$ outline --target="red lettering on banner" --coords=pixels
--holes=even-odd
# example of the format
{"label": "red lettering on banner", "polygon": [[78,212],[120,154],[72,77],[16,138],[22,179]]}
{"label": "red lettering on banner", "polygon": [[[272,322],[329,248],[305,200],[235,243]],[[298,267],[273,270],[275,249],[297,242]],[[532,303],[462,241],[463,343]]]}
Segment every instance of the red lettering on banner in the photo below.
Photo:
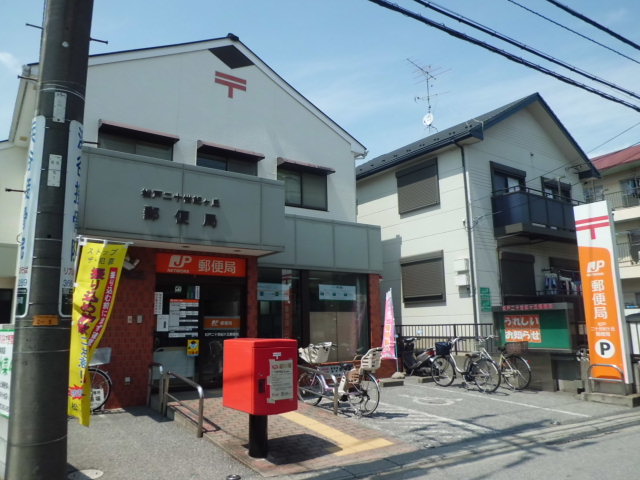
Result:
{"label": "red lettering on banner", "polygon": [[576,231],[589,230],[590,232],[591,239],[596,239],[596,229],[610,226],[609,216],[601,216],[582,220],[575,221],[576,227]]}

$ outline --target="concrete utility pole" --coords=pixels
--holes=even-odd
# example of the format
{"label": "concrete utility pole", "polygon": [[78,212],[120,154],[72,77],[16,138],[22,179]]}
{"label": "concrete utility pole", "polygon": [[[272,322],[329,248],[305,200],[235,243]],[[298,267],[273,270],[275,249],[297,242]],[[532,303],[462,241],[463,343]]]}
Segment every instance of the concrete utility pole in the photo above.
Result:
{"label": "concrete utility pole", "polygon": [[42,135],[43,154],[32,157],[32,164],[39,173],[40,183],[29,187],[38,194],[36,223],[32,230],[33,255],[29,269],[30,279],[24,286],[29,300],[22,305],[16,319],[10,402],[6,480],[62,480],[67,478],[67,398],[69,363],[70,318],[59,316],[65,309],[61,302],[61,256],[63,247],[63,221],[70,122],[83,122],[93,0],[47,0],[39,66],[39,88],[36,116],[44,117],[43,128],[31,135]]}

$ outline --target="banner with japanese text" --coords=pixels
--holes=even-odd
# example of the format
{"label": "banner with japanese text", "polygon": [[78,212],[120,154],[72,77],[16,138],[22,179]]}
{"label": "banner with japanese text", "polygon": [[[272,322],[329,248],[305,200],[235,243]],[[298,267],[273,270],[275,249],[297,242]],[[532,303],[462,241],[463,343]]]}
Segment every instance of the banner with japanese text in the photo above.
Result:
{"label": "banner with japanese text", "polygon": [[621,379],[620,371],[626,384],[631,383],[626,343],[626,333],[622,316],[624,312],[620,296],[619,276],[617,274],[617,263],[614,252],[614,233],[611,227],[612,222],[606,201],[602,201],[574,207],[574,211],[585,312],[589,348],[590,364],[595,365],[591,371],[592,377],[606,379]]}
{"label": "banner with japanese text", "polygon": [[68,414],[78,418],[82,425],[89,426],[91,410],[91,390],[90,379],[87,373],[92,356],[98,346],[107,325],[115,301],[117,289],[128,245],[87,241],[83,246],[79,261],[73,295],[73,305],[71,331],[68,403]]}
{"label": "banner with japanese text", "polygon": [[385,304],[385,313],[382,348],[383,348],[381,357],[388,359],[396,359],[396,354],[395,347],[396,349],[395,328],[395,320],[392,297],[392,292],[390,288],[386,295]]}

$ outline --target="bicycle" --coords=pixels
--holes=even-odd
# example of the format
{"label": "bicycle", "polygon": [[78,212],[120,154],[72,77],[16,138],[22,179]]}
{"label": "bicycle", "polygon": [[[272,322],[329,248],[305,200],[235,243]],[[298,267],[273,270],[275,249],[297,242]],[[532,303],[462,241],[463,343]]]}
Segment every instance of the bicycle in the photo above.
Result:
{"label": "bicycle", "polygon": [[96,412],[102,409],[107,402],[111,394],[112,388],[112,381],[107,371],[98,368],[98,366],[110,363],[111,350],[110,346],[103,348],[97,348],[89,365],[88,371],[89,379],[91,383],[91,411]]}
{"label": "bicycle", "polygon": [[448,386],[452,384],[457,374],[462,375],[466,385],[469,382],[474,382],[480,391],[488,393],[495,392],[500,385],[501,381],[501,375],[497,364],[485,349],[484,344],[488,337],[484,337],[478,338],[478,344],[476,350],[466,355],[464,368],[460,369],[455,358],[451,352],[453,348],[462,338],[456,337],[451,340],[444,342],[436,342],[436,356],[433,361],[432,368],[432,377],[435,383],[441,386]]}
{"label": "bicycle", "polygon": [[508,342],[502,347],[497,347],[501,353],[498,362],[501,374],[506,384],[515,390],[522,390],[528,387],[531,381],[532,374],[530,364],[521,355],[527,352],[528,348],[528,342],[524,341],[520,342]]}
{"label": "bicycle", "polygon": [[372,348],[363,355],[356,355],[352,363],[345,363],[340,365],[340,377],[339,381],[331,372],[331,366],[320,365],[327,361],[330,351],[336,347],[330,342],[325,342],[318,344],[312,344],[304,348],[299,348],[300,357],[307,365],[302,364],[302,372],[299,377],[298,384],[298,398],[306,404],[318,405],[324,397],[333,397],[335,406],[339,402],[347,402],[358,416],[369,416],[378,408],[380,393],[379,383],[374,373],[380,366],[382,348]]}

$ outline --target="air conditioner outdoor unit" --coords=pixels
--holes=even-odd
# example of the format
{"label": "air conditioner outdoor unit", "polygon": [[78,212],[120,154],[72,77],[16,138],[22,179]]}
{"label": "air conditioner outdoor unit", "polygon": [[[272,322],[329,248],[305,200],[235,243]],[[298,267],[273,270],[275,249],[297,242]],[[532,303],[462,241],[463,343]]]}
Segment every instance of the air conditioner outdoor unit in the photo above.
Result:
{"label": "air conditioner outdoor unit", "polygon": [[469,270],[469,262],[468,258],[459,258],[454,261],[454,268],[456,272],[464,272]]}

